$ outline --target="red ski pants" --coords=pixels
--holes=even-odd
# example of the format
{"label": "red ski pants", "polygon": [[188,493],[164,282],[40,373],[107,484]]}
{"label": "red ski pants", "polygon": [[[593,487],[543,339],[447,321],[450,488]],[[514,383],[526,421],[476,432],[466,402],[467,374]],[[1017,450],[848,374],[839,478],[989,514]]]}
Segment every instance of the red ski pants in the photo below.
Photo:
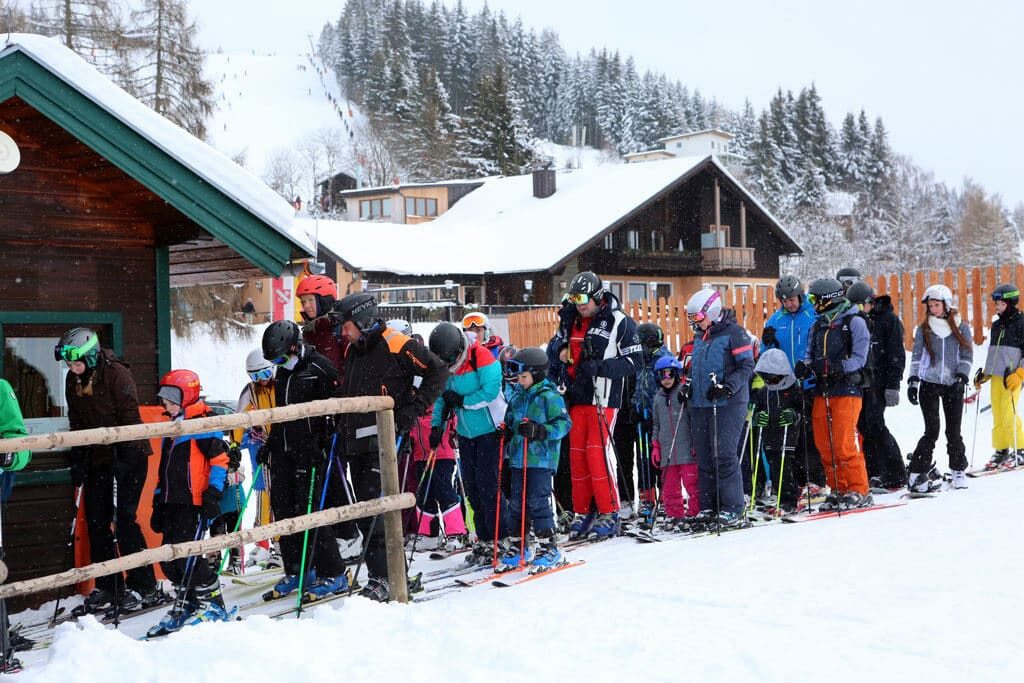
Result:
{"label": "red ski pants", "polygon": [[[832,491],[841,495],[852,491],[867,496],[869,487],[865,461],[856,427],[863,399],[858,396],[842,396],[829,398],[827,411],[825,397],[818,396],[814,399],[812,413],[814,443],[820,454],[826,480]],[[828,412],[831,412],[831,425],[829,425]],[[833,450],[835,459],[833,464]]]}
{"label": "red ski pants", "polygon": [[613,441],[610,434],[614,429],[617,408],[603,408],[603,417],[599,416],[597,405],[575,405],[568,411],[573,424],[569,434],[570,446],[570,466],[572,481],[572,494],[574,513],[587,514],[591,509],[591,499],[596,501],[598,513],[606,514],[618,511],[620,506],[615,478],[617,470],[613,450]]}

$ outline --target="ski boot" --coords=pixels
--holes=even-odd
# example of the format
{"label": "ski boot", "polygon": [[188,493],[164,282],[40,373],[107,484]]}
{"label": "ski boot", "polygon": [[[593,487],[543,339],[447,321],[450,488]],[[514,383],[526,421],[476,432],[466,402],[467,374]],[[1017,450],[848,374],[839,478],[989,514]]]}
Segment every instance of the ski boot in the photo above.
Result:
{"label": "ski boot", "polygon": [[114,601],[114,596],[110,591],[100,588],[94,588],[85,599],[83,603],[72,609],[71,614],[74,617],[80,617],[89,614],[105,613],[109,609],[113,607]]}
{"label": "ski boot", "polygon": [[985,470],[992,470],[1010,467],[1016,459],[1009,449],[1001,449],[996,451],[989,462],[984,467]]}
{"label": "ski boot", "polygon": [[237,607],[227,610],[225,606],[218,577],[214,576],[210,584],[196,588],[196,606],[191,617],[187,622],[187,625],[196,625],[200,623],[211,621],[228,621],[233,620],[237,611]]}
{"label": "ski boot", "polygon": [[359,593],[359,595],[377,602],[387,603],[390,598],[390,587],[387,579],[383,577],[370,577],[365,586]]}
{"label": "ski boot", "polygon": [[817,504],[823,503],[831,492],[829,486],[821,487],[812,482],[810,482],[802,488],[798,497],[799,504],[805,508]]}
{"label": "ski boot", "polygon": [[540,573],[562,565],[566,564],[565,556],[558,547],[553,538],[551,538],[540,546],[536,555],[531,562],[532,566],[529,571],[532,574]]}
{"label": "ski boot", "polygon": [[9,628],[9,643],[12,651],[17,652],[31,650],[35,644],[35,642],[21,633],[21,624]]}
{"label": "ski boot", "polygon": [[656,516],[655,504],[648,501],[644,501],[641,506],[638,516],[639,518],[638,525],[641,529],[648,530],[653,529]]}
{"label": "ski boot", "polygon": [[558,517],[556,525],[557,527],[558,533],[565,535],[567,538],[571,531],[571,526],[575,517],[574,513],[570,511],[563,511]]}
{"label": "ski boot", "polygon": [[715,523],[716,516],[714,510],[709,509],[707,510],[702,510],[695,516],[687,519],[680,525],[678,530],[684,533],[696,533],[704,531]]}
{"label": "ski boot", "polygon": [[839,494],[830,491],[825,497],[824,501],[819,506],[817,512],[828,512],[840,509],[840,500],[841,498]]}
{"label": "ski boot", "polygon": [[926,494],[941,489],[942,478],[940,474],[933,463],[927,472],[923,473],[910,473],[907,487],[910,493],[915,494]]}
{"label": "ski boot", "polygon": [[[298,574],[287,574],[270,590],[263,594],[262,598],[266,601],[274,600],[289,595],[299,588],[299,578]],[[311,570],[306,574],[306,578],[303,584],[307,586],[312,585],[316,580],[315,571]]]}
{"label": "ski boot", "polygon": [[187,600],[176,600],[174,607],[155,625],[148,630],[146,634],[146,638],[155,638],[164,636],[178,631],[185,627],[193,618],[198,608],[198,604],[195,601]]}
{"label": "ski boot", "polygon": [[950,472],[950,478],[951,488],[956,489],[964,489],[968,488],[966,472],[963,470],[954,470]]}
{"label": "ski boot", "polygon": [[840,497],[839,505],[841,510],[849,510],[866,507],[873,505],[873,498],[871,494],[866,495],[862,495],[856,492],[847,492]]}
{"label": "ski boot", "polygon": [[710,523],[707,527],[708,531],[720,529],[724,531],[736,529],[744,528],[750,525],[743,512],[732,512],[724,511],[717,515],[716,520]]}
{"label": "ski boot", "polygon": [[350,589],[350,575],[347,569],[344,573],[337,577],[321,577],[311,584],[308,587],[304,592],[303,602],[315,602],[336,594],[344,593]]}
{"label": "ski boot", "polygon": [[618,535],[620,528],[620,521],[617,514],[613,512],[599,515],[595,520],[588,533],[588,538],[595,540],[603,540]]}
{"label": "ski boot", "polygon": [[585,538],[589,532],[594,521],[594,513],[589,513],[585,515],[579,514],[575,515],[570,525],[570,540],[577,540]]}
{"label": "ski boot", "polygon": [[494,568],[494,573],[503,573],[517,570],[522,566],[530,564],[534,558],[534,554],[528,545],[525,550],[525,558],[523,555],[519,539],[512,539],[509,549],[500,556],[498,564]]}
{"label": "ski boot", "polygon": [[472,549],[467,555],[463,562],[463,566],[483,566],[491,563],[493,555],[493,544],[478,540],[473,544]]}

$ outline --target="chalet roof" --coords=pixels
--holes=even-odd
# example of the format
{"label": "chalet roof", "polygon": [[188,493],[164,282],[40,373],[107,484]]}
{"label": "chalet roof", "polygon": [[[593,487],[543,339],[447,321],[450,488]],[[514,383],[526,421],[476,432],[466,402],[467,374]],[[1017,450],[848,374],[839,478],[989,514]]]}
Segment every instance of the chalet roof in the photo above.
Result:
{"label": "chalet roof", "polygon": [[418,188],[446,187],[453,186],[480,186],[488,179],[482,178],[477,178],[473,179],[456,179],[443,181],[412,183],[404,183],[372,187],[367,187],[348,190],[337,193],[344,197],[353,197],[371,195],[395,193],[405,189]]}
{"label": "chalet roof", "polygon": [[615,164],[558,172],[556,194],[541,200],[533,196],[531,174],[489,180],[459,201],[457,205],[431,222],[414,225],[384,223],[308,220],[305,230],[318,236],[319,244],[338,257],[351,270],[388,272],[398,274],[458,274],[535,272],[556,269],[679,184],[705,170],[711,170],[764,217],[774,234],[794,253],[801,252],[798,245],[775,218],[713,156],[670,159],[648,164]]}
{"label": "chalet roof", "polygon": [[711,133],[723,138],[732,139],[736,136],[725,131],[715,128],[709,128],[696,131],[667,136],[657,140],[657,142],[663,142],[702,135]]}
{"label": "chalet roof", "polygon": [[673,152],[662,148],[653,149],[637,152],[624,154],[622,159],[627,159],[640,158],[650,156],[660,156],[664,158],[672,158],[676,156]]}
{"label": "chalet roof", "polygon": [[[294,221],[294,209],[255,175],[135,99],[58,41],[38,35],[10,34],[0,39],[0,102],[16,95],[140,182],[214,236],[269,272],[278,271],[292,255],[314,254],[315,243]],[[284,238],[285,243],[267,237],[266,227]]]}

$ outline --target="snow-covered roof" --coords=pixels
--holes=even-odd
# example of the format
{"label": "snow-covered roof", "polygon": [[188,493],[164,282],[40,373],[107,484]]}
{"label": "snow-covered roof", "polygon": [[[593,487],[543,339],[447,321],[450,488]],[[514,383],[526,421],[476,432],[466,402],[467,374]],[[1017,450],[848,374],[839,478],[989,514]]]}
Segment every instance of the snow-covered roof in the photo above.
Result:
{"label": "snow-covered roof", "polygon": [[473,185],[479,185],[491,178],[473,178],[471,179],[456,179],[432,182],[401,183],[381,186],[365,187],[342,191],[338,195],[345,196],[355,196],[365,194],[383,194],[393,192],[397,192],[405,189],[439,187]]}
{"label": "snow-covered roof", "polygon": [[660,149],[654,149],[631,153],[624,154],[622,159],[639,159],[647,157],[672,158],[676,156],[675,154],[667,150],[658,148]]}
{"label": "snow-covered roof", "polygon": [[696,131],[667,136],[658,139],[657,142],[662,142],[708,134],[712,134],[729,139],[734,139],[734,135],[725,131],[715,128],[710,128]]}
{"label": "snow-covered roof", "polygon": [[0,47],[0,59],[15,52],[21,52],[153,144],[279,233],[304,252],[312,254],[315,249],[314,241],[294,222],[294,208],[272,190],[260,179],[221,153],[146,106],[113,83],[91,65],[55,39],[29,34],[9,34]]}
{"label": "snow-covered roof", "polygon": [[489,180],[434,221],[415,225],[317,220],[304,221],[307,231],[317,236],[320,244],[355,270],[427,275],[436,274],[536,272],[553,268],[608,229],[701,166],[709,163],[732,181],[788,241],[795,243],[777,220],[746,191],[715,157],[708,156],[670,159],[648,164],[620,164],[558,172],[556,193],[544,199],[534,198],[531,174]]}

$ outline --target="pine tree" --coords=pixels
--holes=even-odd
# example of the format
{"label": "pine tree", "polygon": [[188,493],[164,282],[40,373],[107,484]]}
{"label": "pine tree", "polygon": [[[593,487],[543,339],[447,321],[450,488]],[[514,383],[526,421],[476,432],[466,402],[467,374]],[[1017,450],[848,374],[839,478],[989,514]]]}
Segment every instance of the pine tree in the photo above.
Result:
{"label": "pine tree", "polygon": [[499,63],[492,76],[483,76],[478,83],[473,102],[463,119],[464,133],[458,144],[458,153],[461,167],[467,175],[476,176],[499,175],[515,175],[523,172],[532,159],[532,133],[522,115],[521,106],[517,95],[509,90],[503,65]]}
{"label": "pine tree", "polygon": [[39,0],[31,6],[30,25],[32,32],[59,37],[61,42],[129,92],[135,95],[134,84],[131,74],[130,44],[125,20],[118,0]]}
{"label": "pine tree", "polygon": [[861,188],[865,174],[866,155],[868,139],[863,137],[853,114],[849,112],[844,119],[839,142],[837,175],[839,187],[847,192],[856,192]]}
{"label": "pine tree", "polygon": [[539,124],[536,129],[541,137],[555,141],[561,141],[566,139],[568,132],[562,124],[559,109],[559,94],[563,80],[567,77],[567,57],[560,44],[557,34],[552,31],[547,30],[541,33],[538,45],[538,57],[540,65],[539,88],[540,108],[538,114]]}

